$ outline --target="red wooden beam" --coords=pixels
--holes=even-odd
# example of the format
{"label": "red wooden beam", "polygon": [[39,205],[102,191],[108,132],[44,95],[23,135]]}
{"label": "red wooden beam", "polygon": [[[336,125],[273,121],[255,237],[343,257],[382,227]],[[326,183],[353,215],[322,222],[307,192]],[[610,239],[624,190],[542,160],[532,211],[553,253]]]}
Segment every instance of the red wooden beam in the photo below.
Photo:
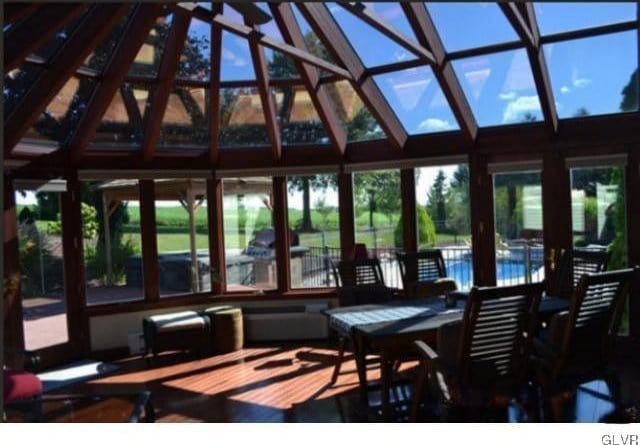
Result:
{"label": "red wooden beam", "polygon": [[42,74],[27,93],[11,115],[5,120],[5,153],[10,153],[25,133],[36,121],[42,112],[77,69],[96,47],[108,34],[114,25],[119,22],[130,6],[126,4],[97,4],[88,13],[80,26],[68,40],[59,53],[53,60],[49,69]]}
{"label": "red wooden beam", "polygon": [[190,25],[191,17],[180,10],[175,10],[172,25],[167,40],[158,73],[158,82],[151,96],[151,106],[144,126],[142,147],[143,159],[148,162],[153,158],[159,138],[163,119],[174,84],[174,79]]}
{"label": "red wooden beam", "polygon": [[[211,25],[211,36],[210,95],[210,123],[209,127],[210,131],[210,138],[209,155],[211,163],[214,168],[217,164],[219,145],[220,121],[220,97],[221,81],[220,77],[222,53],[222,28]],[[212,6],[214,14],[221,14],[223,6],[222,3],[213,2]]]}
{"label": "red wooden beam", "polygon": [[538,45],[539,36],[534,35],[531,28],[529,17],[525,17],[515,2],[499,2],[498,4],[520,38],[523,43],[528,46],[537,47]]}
{"label": "red wooden beam", "polygon": [[469,170],[470,177],[469,186],[471,218],[472,250],[474,284],[478,286],[496,286],[496,281],[495,228],[494,223],[493,183],[492,178],[488,171],[487,157],[479,154],[470,155]]}
{"label": "red wooden beam", "polygon": [[5,44],[4,67],[6,72],[18,67],[26,57],[51,38],[62,28],[80,15],[88,7],[84,4],[51,4],[44,5],[23,21],[10,28],[7,32],[4,40]]}
{"label": "red wooden beam", "polygon": [[154,184],[154,180],[139,180],[140,192],[140,219],[143,269],[145,301],[152,302],[156,302],[160,299],[157,244]]}
{"label": "red wooden beam", "polygon": [[[317,69],[296,59],[296,66],[318,113],[323,123],[338,158],[342,158],[345,152],[347,141],[346,134],[333,105],[326,86],[319,83],[319,74]],[[272,14],[277,23],[285,41],[289,44],[304,51],[308,51],[302,32],[289,3],[270,3]]]}
{"label": "red wooden beam", "polygon": [[419,247],[416,205],[416,195],[415,170],[412,168],[400,170],[401,180],[400,184],[401,188],[402,213],[403,229],[403,247],[406,252],[416,252]]}
{"label": "red wooden beam", "polygon": [[351,173],[345,173],[341,172],[338,176],[338,194],[340,214],[339,222],[340,232],[341,256],[343,260],[349,259],[355,247],[355,216],[353,194],[353,177]]}
{"label": "red wooden beam", "polygon": [[4,3],[4,25],[13,24],[33,13],[38,9],[44,5],[41,3],[35,3]]}
{"label": "red wooden beam", "polygon": [[298,3],[298,7],[315,32],[335,59],[339,61],[346,67],[353,79],[352,84],[363,102],[376,119],[388,138],[388,142],[398,151],[402,151],[408,137],[408,133],[389,104],[384,97],[372,78],[365,75],[365,68],[361,60],[336,23],[323,3]]}
{"label": "red wooden beam", "polygon": [[82,156],[100,124],[103,116],[119,88],[122,84],[129,69],[161,10],[161,6],[157,4],[142,4],[137,6],[136,10],[124,31],[123,36],[105,68],[102,80],[96,88],[87,105],[86,111],[83,116],[70,140],[69,145],[73,160],[77,162]]}
{"label": "red wooden beam", "polygon": [[226,271],[223,221],[223,192],[221,179],[207,180],[207,210],[209,233],[209,249],[211,269],[211,290],[213,294],[220,294],[226,291]]}
{"label": "red wooden beam", "polygon": [[[640,266],[640,219],[640,144],[628,145],[628,159],[625,173],[626,185],[626,202],[628,257],[629,266]],[[631,335],[636,339],[640,339],[640,276],[636,276],[632,294],[629,300],[629,322]]]}
{"label": "red wooden beam", "polygon": [[273,222],[275,231],[276,251],[276,261],[278,289],[279,293],[287,293],[291,288],[290,266],[291,266],[289,245],[290,245],[288,221],[287,196],[287,184],[286,177],[283,176],[273,177]]}

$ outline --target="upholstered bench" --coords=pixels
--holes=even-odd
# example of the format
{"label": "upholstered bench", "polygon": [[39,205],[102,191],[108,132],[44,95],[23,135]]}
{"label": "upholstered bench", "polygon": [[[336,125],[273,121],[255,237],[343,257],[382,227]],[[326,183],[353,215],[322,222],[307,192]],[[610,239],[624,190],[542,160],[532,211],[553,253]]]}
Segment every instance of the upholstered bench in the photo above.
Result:
{"label": "upholstered bench", "polygon": [[196,351],[202,356],[208,349],[210,335],[210,323],[209,318],[194,311],[183,311],[180,312],[148,316],[143,319],[143,330],[145,342],[145,357],[151,350],[154,359],[160,351],[174,349]]}

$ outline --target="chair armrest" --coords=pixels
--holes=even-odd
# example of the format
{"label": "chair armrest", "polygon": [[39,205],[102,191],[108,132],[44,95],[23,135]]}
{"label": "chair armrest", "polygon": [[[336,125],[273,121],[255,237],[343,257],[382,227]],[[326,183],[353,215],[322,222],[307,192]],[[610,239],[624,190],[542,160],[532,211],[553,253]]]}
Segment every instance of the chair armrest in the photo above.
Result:
{"label": "chair armrest", "polygon": [[549,371],[552,369],[553,365],[552,363],[559,357],[559,353],[553,349],[551,345],[537,338],[532,339],[532,344],[533,350],[530,359],[533,364],[546,370]]}
{"label": "chair armrest", "polygon": [[436,386],[444,403],[450,403],[452,399],[451,392],[447,383],[444,371],[442,368],[439,356],[432,348],[422,341],[415,341],[414,343],[418,351],[420,360],[426,368],[434,385]]}

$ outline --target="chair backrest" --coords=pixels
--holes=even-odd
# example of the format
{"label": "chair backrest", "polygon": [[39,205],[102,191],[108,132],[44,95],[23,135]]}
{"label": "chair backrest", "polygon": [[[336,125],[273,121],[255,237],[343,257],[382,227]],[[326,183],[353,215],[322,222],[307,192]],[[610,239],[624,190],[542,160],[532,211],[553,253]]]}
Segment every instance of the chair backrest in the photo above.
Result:
{"label": "chair backrest", "polygon": [[369,284],[380,284],[384,285],[384,279],[382,273],[380,262],[377,258],[367,258],[350,261],[343,260],[338,263],[337,267],[342,286],[355,286]]}
{"label": "chair backrest", "polygon": [[572,250],[567,250],[563,252],[558,263],[554,285],[551,293],[555,296],[567,298],[571,298],[576,287],[583,274],[603,272],[606,268],[610,257],[610,252],[603,250],[595,250],[575,248]]}
{"label": "chair backrest", "polygon": [[441,249],[431,249],[429,250],[422,250],[417,252],[401,253],[396,253],[404,289],[410,288],[412,284],[422,282],[431,282],[447,276],[446,269]]}
{"label": "chair backrest", "polygon": [[612,350],[613,342],[619,329],[626,298],[629,293],[633,276],[633,269],[625,269],[616,271],[582,275],[571,299],[569,312],[560,346],[559,357],[555,365],[555,373],[561,373],[565,367],[578,365],[597,366],[605,362]]}
{"label": "chair backrest", "polygon": [[470,384],[479,384],[487,386],[513,378],[518,381],[524,377],[526,365],[530,350],[531,340],[536,328],[537,313],[543,288],[543,283],[535,283],[504,287],[472,288],[466,304],[458,352],[458,364],[461,385]]}

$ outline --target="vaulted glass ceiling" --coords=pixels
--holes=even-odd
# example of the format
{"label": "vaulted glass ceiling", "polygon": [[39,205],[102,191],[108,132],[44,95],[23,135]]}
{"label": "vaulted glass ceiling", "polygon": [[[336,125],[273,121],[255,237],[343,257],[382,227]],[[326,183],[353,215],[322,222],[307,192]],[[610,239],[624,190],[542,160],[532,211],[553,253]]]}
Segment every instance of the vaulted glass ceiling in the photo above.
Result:
{"label": "vaulted glass ceiling", "polygon": [[[255,26],[246,16],[225,3],[218,21],[219,5],[203,2],[164,6],[140,36],[141,42],[130,55],[131,64],[110,72],[122,72],[115,90],[102,75],[127,47],[130,35],[140,24],[141,11],[149,4],[129,5],[88,55],[77,62],[76,74],[60,83],[62,87],[20,137],[55,143],[65,149],[77,133],[84,131],[85,113],[101,112],[98,126],[89,133],[87,150],[136,150],[151,138],[158,150],[208,150],[213,141],[223,150],[246,147],[265,150],[275,143],[290,147],[310,144],[321,149],[331,146],[332,136],[343,131],[348,143],[389,137],[388,129],[400,126],[409,136],[462,131],[467,124],[458,118],[465,113],[481,128],[544,121],[540,94],[549,87],[553,101],[550,107],[560,119],[638,111],[638,5],[634,3],[537,3],[532,7],[492,3],[426,3],[411,7],[398,3],[254,4],[273,19]],[[24,104],[27,94],[37,97],[41,79],[51,70],[72,37],[88,32],[86,21],[96,4],[66,22],[4,74],[5,125]],[[441,44],[455,76],[445,76],[435,57]],[[100,108],[91,98],[109,87],[111,99]],[[19,32],[21,21],[4,27],[5,44]],[[538,39],[522,41],[521,22]],[[322,27],[329,23],[340,35],[328,35]],[[184,44],[175,44],[175,35],[183,36]],[[156,127],[146,121],[160,115]],[[435,27],[431,33],[420,14]],[[463,91],[463,101],[450,91]],[[154,139],[144,132],[158,131]]]}

